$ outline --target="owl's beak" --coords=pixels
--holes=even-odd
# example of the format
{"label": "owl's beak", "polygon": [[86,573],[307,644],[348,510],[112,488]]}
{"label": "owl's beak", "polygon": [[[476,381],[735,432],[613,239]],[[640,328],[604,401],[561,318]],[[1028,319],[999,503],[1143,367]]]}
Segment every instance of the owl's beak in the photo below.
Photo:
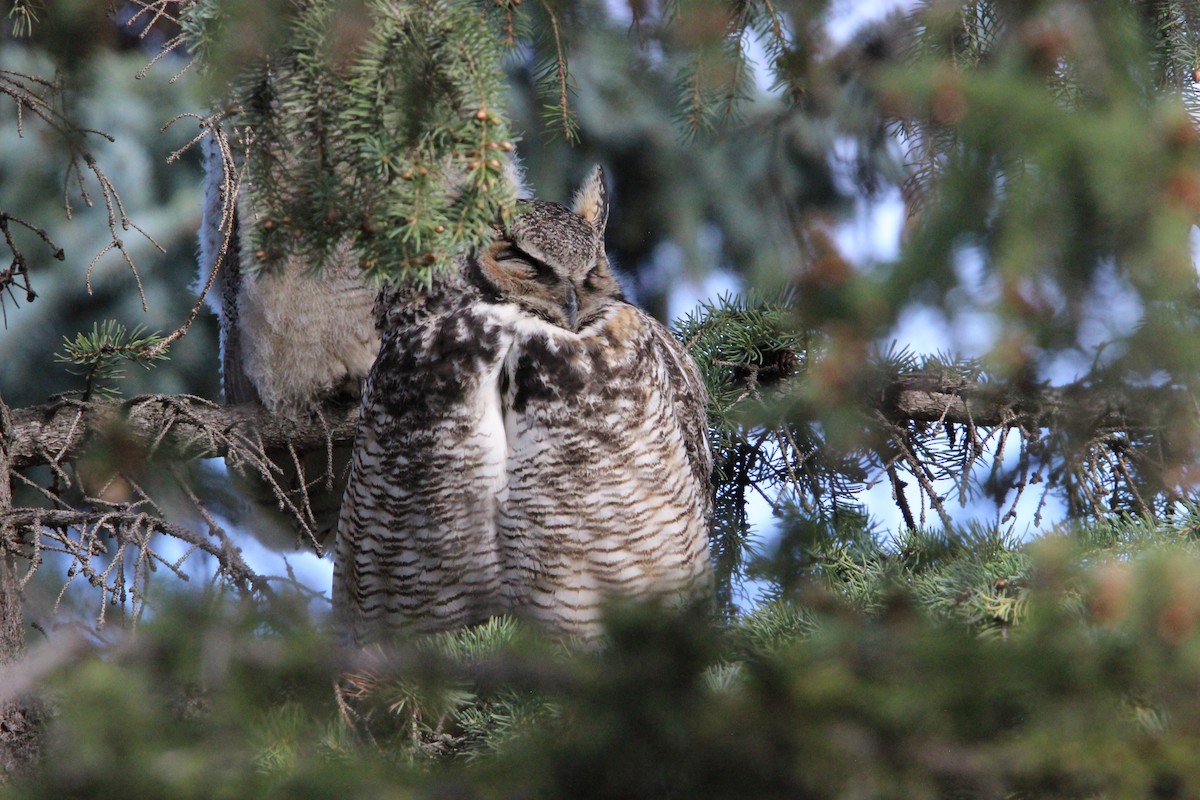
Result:
{"label": "owl's beak", "polygon": [[578,322],[578,295],[575,287],[571,282],[567,281],[565,287],[564,309],[571,330],[576,330]]}

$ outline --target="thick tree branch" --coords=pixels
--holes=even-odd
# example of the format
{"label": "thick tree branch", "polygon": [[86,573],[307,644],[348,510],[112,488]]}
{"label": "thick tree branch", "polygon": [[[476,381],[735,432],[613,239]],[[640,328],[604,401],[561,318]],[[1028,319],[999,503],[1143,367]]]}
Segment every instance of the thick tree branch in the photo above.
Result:
{"label": "thick tree branch", "polygon": [[919,373],[899,376],[885,387],[880,396],[880,410],[892,422],[921,422],[965,424],[986,427],[1020,427],[1030,430],[1059,427],[1080,428],[1157,428],[1179,420],[1192,401],[1181,391],[1154,387],[1120,388],[1015,386],[996,382],[971,382],[952,374]]}
{"label": "thick tree branch", "polygon": [[352,441],[358,414],[358,403],[326,406],[322,411],[324,418],[291,419],[273,415],[255,404],[223,406],[192,396],[150,395],[120,401],[99,399],[86,402],[67,400],[11,411],[11,427],[7,434],[10,464],[17,469],[63,461],[74,456],[95,436],[118,431],[124,441],[137,443],[155,451],[166,449],[189,458],[224,457],[236,441],[260,441],[266,447],[286,447],[289,442],[299,451],[324,447],[329,439],[336,443]]}
{"label": "thick tree branch", "polygon": [[[60,462],[75,456],[94,437],[119,430],[123,440],[193,458],[226,456],[235,442],[252,440],[267,448],[293,446],[298,452],[353,441],[358,411],[357,403],[330,404],[322,409],[322,415],[298,419],[275,416],[253,403],[225,407],[194,396],[150,395],[124,400],[60,401],[13,411],[7,436],[10,465],[17,469]],[[1031,430],[1042,428],[1155,428],[1171,423],[1190,401],[1180,392],[1159,388],[1098,389],[1089,387],[1021,387],[993,382],[972,383],[954,374],[919,373],[899,376],[888,384],[878,395],[878,409],[889,421],[965,424],[985,427],[1016,426]]]}

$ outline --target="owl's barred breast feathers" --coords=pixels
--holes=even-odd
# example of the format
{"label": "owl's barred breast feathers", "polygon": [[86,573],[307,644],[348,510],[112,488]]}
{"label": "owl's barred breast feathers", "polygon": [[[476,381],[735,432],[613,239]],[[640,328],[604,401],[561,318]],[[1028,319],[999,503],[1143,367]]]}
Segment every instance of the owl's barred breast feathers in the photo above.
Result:
{"label": "owl's barred breast feathers", "polygon": [[471,624],[503,612],[527,617],[558,633],[595,636],[602,603],[613,595],[687,600],[706,593],[710,585],[707,530],[711,505],[704,388],[693,361],[663,326],[624,300],[604,256],[603,235],[608,209],[602,173],[597,169],[577,194],[573,209],[531,200],[496,243],[458,262],[458,270],[432,291],[402,298],[410,307],[392,316],[366,387],[351,472],[340,521],[334,583],[335,610],[347,638],[360,644],[398,629],[439,630]]}

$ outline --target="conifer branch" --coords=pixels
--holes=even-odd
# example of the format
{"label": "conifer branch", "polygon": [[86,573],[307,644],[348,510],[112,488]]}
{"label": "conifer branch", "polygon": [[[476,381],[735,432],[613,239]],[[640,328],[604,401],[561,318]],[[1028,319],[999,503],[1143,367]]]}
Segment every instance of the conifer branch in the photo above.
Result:
{"label": "conifer branch", "polygon": [[298,452],[324,448],[331,439],[336,445],[352,442],[358,415],[357,405],[332,405],[322,410],[326,419],[293,419],[275,416],[255,404],[222,406],[197,397],[185,395],[146,395],[123,400],[99,398],[85,402],[67,399],[11,411],[12,424],[5,437],[13,469],[24,469],[32,466],[62,463],[78,455],[88,442],[119,424],[128,440],[150,447],[168,448],[180,459],[223,457],[232,454],[250,434],[265,447],[287,448],[289,442]]}
{"label": "conifer branch", "polygon": [[[298,452],[352,443],[357,419],[357,405],[331,405],[322,409],[324,421],[317,415],[303,420],[272,415],[257,404],[222,406],[194,396],[144,395],[125,400],[98,398],[86,402],[67,399],[11,411],[12,423],[5,440],[14,469],[62,462],[76,456],[89,440],[120,422],[130,440],[169,448],[182,459],[224,457],[237,447],[232,435],[252,431],[265,448],[293,446]],[[1131,388],[1101,392],[1070,387],[1016,387],[990,383],[974,383],[950,374],[923,374],[900,375],[881,389],[873,405],[890,423],[937,423],[943,425],[1037,429],[1069,424],[1073,428],[1089,426],[1139,430],[1160,429],[1178,418],[1178,409],[1191,402],[1184,391],[1156,388]]]}
{"label": "conifer branch", "polygon": [[[168,562],[149,549],[149,537],[156,533],[162,533],[184,542],[216,559],[232,584],[250,590],[267,591],[267,583],[246,564],[237,550],[228,540],[213,542],[203,535],[180,525],[172,524],[153,514],[105,511],[86,512],[68,509],[18,508],[4,513],[0,520],[0,524],[15,530],[49,530],[62,532],[56,540],[75,556],[78,569],[69,571],[68,578],[79,574],[86,580],[102,588],[107,596],[120,598],[125,583],[120,568],[122,551],[129,543],[146,552],[144,560],[165,567],[183,580],[188,579],[178,563]],[[103,571],[93,572],[88,560],[109,548],[95,540],[103,531],[117,537],[117,545]],[[74,535],[67,533],[70,528],[83,533]],[[139,534],[135,541],[130,535],[134,530]]]}
{"label": "conifer branch", "polygon": [[13,0],[8,15],[13,36],[20,38],[31,36],[35,25],[40,21],[33,3],[29,0]]}
{"label": "conifer branch", "polygon": [[[106,211],[110,240],[93,258],[87,268],[87,285],[90,293],[92,271],[103,256],[114,249],[120,252],[135,277],[144,311],[147,307],[145,292],[136,266],[120,233],[133,229],[164,254],[166,250],[148,233],[130,219],[116,187],[84,144],[89,136],[97,136],[111,143],[115,138],[106,132],[77,124],[62,106],[63,87],[60,83],[17,71],[0,69],[0,94],[9,97],[17,106],[17,136],[24,136],[24,113],[30,112],[55,134],[65,149],[67,163],[63,178],[63,207],[68,220],[73,216],[70,187],[73,179],[83,202],[89,207],[94,204],[84,178],[85,170],[93,176],[99,186]],[[6,245],[14,257],[13,269],[27,279],[23,256],[11,241],[5,228]],[[55,257],[61,259],[61,252],[41,230],[8,214],[3,214],[0,219],[19,222],[37,234],[55,250]],[[0,277],[0,290],[8,288]]]}
{"label": "conifer branch", "polygon": [[541,82],[554,86],[557,96],[557,103],[545,106],[548,118],[556,121],[563,141],[574,142],[578,139],[577,123],[569,102],[569,74],[566,56],[557,15],[546,0],[542,0],[541,4],[550,24],[554,49],[554,57],[541,69]]}
{"label": "conifer branch", "polygon": [[120,377],[119,361],[130,361],[149,368],[155,361],[166,359],[164,339],[157,334],[145,334],[141,325],[130,332],[117,322],[110,320],[102,324],[94,324],[91,334],[79,332],[73,340],[65,336],[63,351],[56,356],[56,360],[73,365],[76,373],[86,376],[87,384],[84,393],[85,401],[96,391],[103,393],[111,391],[100,383]]}
{"label": "conifer branch", "polygon": [[14,240],[9,224],[19,225],[34,233],[53,250],[53,257],[61,262],[65,257],[64,251],[52,241],[44,230],[20,218],[0,210],[0,232],[12,258],[9,268],[0,271],[0,316],[7,328],[6,297],[19,307],[18,295],[14,293],[14,288],[22,292],[26,302],[31,302],[38,296],[31,286],[27,257]]}
{"label": "conifer branch", "polygon": [[934,373],[925,372],[898,376],[884,387],[880,399],[880,410],[893,422],[917,422],[1031,429],[1056,427],[1060,421],[1070,420],[1073,425],[1121,429],[1160,428],[1180,419],[1180,413],[1190,401],[1186,392],[1157,388],[1131,388],[1108,390],[1080,386],[1019,388],[1012,385],[992,382],[974,382],[948,372]]}

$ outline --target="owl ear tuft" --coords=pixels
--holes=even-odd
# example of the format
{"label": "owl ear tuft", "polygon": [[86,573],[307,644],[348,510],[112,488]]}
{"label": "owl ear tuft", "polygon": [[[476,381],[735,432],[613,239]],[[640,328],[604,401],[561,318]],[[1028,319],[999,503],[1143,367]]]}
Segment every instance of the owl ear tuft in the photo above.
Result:
{"label": "owl ear tuft", "polygon": [[597,164],[589,174],[575,194],[572,205],[572,210],[588,222],[602,235],[605,231],[609,208],[608,195],[603,168]]}

